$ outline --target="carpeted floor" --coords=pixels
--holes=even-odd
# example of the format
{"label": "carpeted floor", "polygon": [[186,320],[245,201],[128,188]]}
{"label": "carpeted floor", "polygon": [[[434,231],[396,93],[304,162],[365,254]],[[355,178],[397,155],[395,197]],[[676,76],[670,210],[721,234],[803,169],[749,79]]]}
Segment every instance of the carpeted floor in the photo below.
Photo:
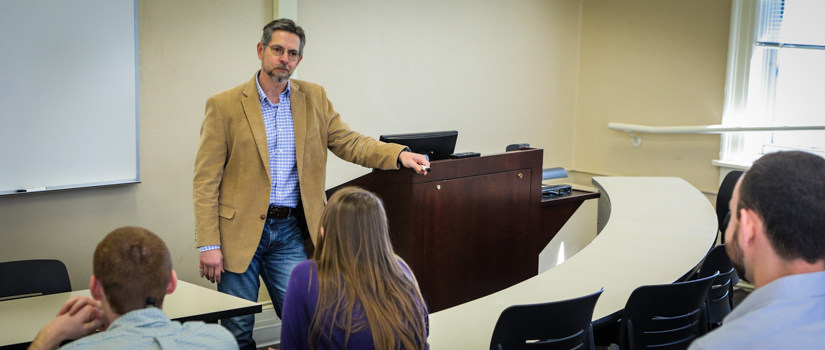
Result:
{"label": "carpeted floor", "polygon": [[732,295],[734,308],[741,303],[744,298],[748,295],[749,295],[751,291],[744,289],[737,288],[735,287]]}

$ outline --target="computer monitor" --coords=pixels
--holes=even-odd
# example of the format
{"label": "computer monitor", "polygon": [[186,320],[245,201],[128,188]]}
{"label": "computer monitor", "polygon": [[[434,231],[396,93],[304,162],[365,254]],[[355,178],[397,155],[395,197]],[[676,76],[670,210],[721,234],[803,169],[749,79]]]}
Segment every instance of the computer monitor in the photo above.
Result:
{"label": "computer monitor", "polygon": [[413,152],[427,155],[431,161],[433,160],[448,159],[454,151],[458,132],[454,130],[449,131],[426,132],[418,133],[381,135],[379,139],[380,141],[400,144],[409,147]]}

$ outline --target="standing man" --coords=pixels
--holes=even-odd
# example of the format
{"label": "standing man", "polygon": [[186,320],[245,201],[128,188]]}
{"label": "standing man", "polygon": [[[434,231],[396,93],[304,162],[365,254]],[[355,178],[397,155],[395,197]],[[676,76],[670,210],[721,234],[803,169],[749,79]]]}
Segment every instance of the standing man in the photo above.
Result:
{"label": "standing man", "polygon": [[768,154],[756,161],[737,183],[730,202],[731,220],[726,232],[726,249],[738,273],[753,283],[756,289],[725,318],[721,327],[698,339],[691,345],[690,349],[821,349],[825,330],[825,218],[825,159],[809,153],[794,151]]}
{"label": "standing man", "polygon": [[[193,196],[201,275],[218,285],[219,291],[253,301],[258,299],[259,275],[263,278],[276,310],[280,317],[286,285],[293,267],[306,258],[304,239],[308,237],[315,243],[320,218],[325,202],[325,181],[327,148],[342,159],[370,168],[397,169],[402,165],[424,175],[430,163],[423,155],[412,153],[402,145],[383,143],[350,130],[335,111],[322,86],[290,78],[302,58],[305,36],[303,29],[288,19],[278,19],[266,25],[256,51],[262,67],[249,81],[208,99],[195,166]],[[237,338],[242,349],[256,347],[252,335],[254,316],[250,315],[221,321]]]}

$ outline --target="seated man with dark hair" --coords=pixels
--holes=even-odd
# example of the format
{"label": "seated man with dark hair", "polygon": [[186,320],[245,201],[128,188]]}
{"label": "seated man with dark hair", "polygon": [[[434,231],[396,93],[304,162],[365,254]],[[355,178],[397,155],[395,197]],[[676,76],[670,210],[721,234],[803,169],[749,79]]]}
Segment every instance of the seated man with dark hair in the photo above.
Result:
{"label": "seated man with dark hair", "polygon": [[736,184],[730,203],[731,221],[726,231],[726,249],[738,273],[753,283],[756,289],[723,320],[723,325],[691,344],[690,349],[820,349],[825,335],[825,257],[825,159],[809,153],[794,151],[767,154],[755,162]]}
{"label": "seated man with dark hair", "polygon": [[[237,344],[233,336],[220,325],[208,325],[201,322],[188,322],[182,325],[169,319],[161,310],[165,294],[173,293],[177,284],[176,274],[172,267],[171,256],[164,242],[152,232],[138,227],[124,227],[112,231],[98,244],[93,256],[93,275],[90,280],[90,288],[93,299],[86,297],[73,297],[60,310],[57,317],[42,328],[29,349],[55,349],[62,341],[81,338],[61,348],[104,349],[124,348],[147,349],[193,349],[198,348],[221,349],[238,349]],[[99,329],[107,329],[92,335],[88,335]]]}

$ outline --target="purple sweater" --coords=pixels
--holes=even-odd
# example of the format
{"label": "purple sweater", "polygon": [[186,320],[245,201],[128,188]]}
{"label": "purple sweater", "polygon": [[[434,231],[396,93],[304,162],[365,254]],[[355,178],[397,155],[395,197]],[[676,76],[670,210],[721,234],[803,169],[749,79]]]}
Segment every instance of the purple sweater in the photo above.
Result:
{"label": "purple sweater", "polygon": [[[310,323],[317,307],[318,293],[317,267],[312,260],[307,260],[300,263],[293,269],[287,286],[282,315],[282,323],[280,348],[285,350],[300,349],[310,349],[308,337]],[[359,332],[350,334],[346,349],[374,349],[374,346],[370,329],[368,327]],[[332,335],[332,342],[328,339],[321,337],[318,342],[318,349],[344,349],[345,332],[341,329],[335,329]],[[355,317],[359,317],[363,314],[356,304]],[[429,325],[426,307],[424,307],[425,325]],[[410,271],[402,264],[405,271],[411,275]]]}

